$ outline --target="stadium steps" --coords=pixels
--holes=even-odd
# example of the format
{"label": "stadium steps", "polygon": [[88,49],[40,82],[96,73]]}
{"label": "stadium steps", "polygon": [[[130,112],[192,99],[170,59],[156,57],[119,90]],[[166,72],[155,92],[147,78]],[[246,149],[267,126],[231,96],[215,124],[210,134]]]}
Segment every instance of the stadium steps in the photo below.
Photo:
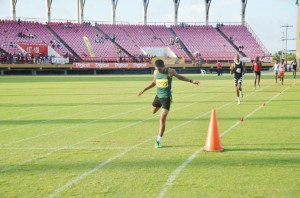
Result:
{"label": "stadium steps", "polygon": [[153,33],[164,46],[165,44],[161,38],[160,39],[159,35],[156,34],[154,30],[150,27],[149,26],[150,29]]}
{"label": "stadium steps", "polygon": [[161,38],[160,39],[159,35],[156,35],[155,31],[150,27],[149,27],[151,31],[152,33],[153,31],[153,33],[164,46],[165,44]]}
{"label": "stadium steps", "polygon": [[8,52],[1,48],[0,49],[0,55],[4,53],[6,54],[10,54]]}
{"label": "stadium steps", "polygon": [[227,42],[231,44],[241,56],[246,57],[247,57],[245,53],[241,51],[239,51],[239,48],[231,41],[230,40],[219,28],[215,28],[220,34],[221,35],[227,40]]}
{"label": "stadium steps", "polygon": [[[185,45],[180,38],[179,41],[181,47],[189,57],[191,60],[194,60],[194,58],[190,51],[189,51]],[[171,28],[167,28],[174,37],[174,38],[177,37],[177,36],[173,29]]]}
{"label": "stadium steps", "polygon": [[77,60],[82,61],[83,61],[81,57],[65,42],[49,25],[45,25],[45,27],[59,40],[62,44],[63,42],[63,44],[73,55]]}
{"label": "stadium steps", "polygon": [[108,35],[103,31],[96,25],[95,24],[95,28],[104,35],[105,35],[105,37],[109,38],[109,40],[113,43],[126,54],[129,56],[127,57],[134,58],[134,56],[132,55],[124,48],[116,42],[109,37],[111,36]]}

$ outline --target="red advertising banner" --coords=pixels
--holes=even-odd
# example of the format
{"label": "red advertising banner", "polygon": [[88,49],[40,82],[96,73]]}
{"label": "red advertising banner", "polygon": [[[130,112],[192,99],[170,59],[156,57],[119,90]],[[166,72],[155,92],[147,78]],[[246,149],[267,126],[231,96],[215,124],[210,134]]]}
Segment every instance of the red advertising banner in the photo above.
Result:
{"label": "red advertising banner", "polygon": [[28,53],[32,55],[32,54],[37,55],[41,54],[48,55],[48,45],[40,44],[20,44],[18,45],[22,48]]}
{"label": "red advertising banner", "polygon": [[73,63],[73,64],[72,68],[75,69],[132,69],[145,68],[149,68],[149,63],[88,63],[83,62],[79,63]]}

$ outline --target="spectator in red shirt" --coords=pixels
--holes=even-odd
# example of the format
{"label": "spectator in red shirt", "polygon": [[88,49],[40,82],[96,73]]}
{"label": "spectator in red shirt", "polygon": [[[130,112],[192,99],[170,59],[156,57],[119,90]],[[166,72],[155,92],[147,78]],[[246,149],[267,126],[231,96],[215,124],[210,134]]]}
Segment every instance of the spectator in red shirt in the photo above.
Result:
{"label": "spectator in red shirt", "polygon": [[258,85],[259,88],[260,86],[261,70],[262,65],[260,61],[259,62],[259,57],[256,57],[256,59],[253,64],[253,70],[255,79],[254,82],[254,86],[253,90],[257,89],[256,88],[256,81]]}
{"label": "spectator in red shirt", "polygon": [[222,66],[220,62],[217,63],[217,68],[218,76],[222,75]]}

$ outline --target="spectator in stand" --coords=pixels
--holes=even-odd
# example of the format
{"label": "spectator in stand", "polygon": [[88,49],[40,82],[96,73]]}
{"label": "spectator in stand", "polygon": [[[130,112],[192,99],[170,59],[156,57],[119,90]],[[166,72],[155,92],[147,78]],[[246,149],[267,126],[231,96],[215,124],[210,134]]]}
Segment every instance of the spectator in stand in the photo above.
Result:
{"label": "spectator in stand", "polygon": [[169,45],[174,45],[174,39],[175,38],[171,37],[170,36]]}
{"label": "spectator in stand", "polygon": [[117,35],[113,34],[112,41],[115,42],[116,36]]}
{"label": "spectator in stand", "polygon": [[31,54],[30,58],[31,56],[31,63],[34,64],[35,62],[35,58],[33,54]]}
{"label": "spectator in stand", "polygon": [[29,63],[30,57],[31,59],[30,54],[26,54],[25,59],[25,63]]}
{"label": "spectator in stand", "polygon": [[257,89],[256,88],[256,84],[257,82],[259,88],[260,86],[261,70],[262,65],[260,61],[259,62],[259,57],[256,57],[256,61],[255,59],[253,66],[254,78],[255,78],[254,82],[254,86],[253,90]]}
{"label": "spectator in stand", "polygon": [[15,64],[17,63],[17,55],[14,53],[15,54],[11,55],[12,59],[13,60],[9,62]]}
{"label": "spectator in stand", "polygon": [[100,43],[104,43],[104,39],[103,36],[101,36],[99,42]]}
{"label": "spectator in stand", "polygon": [[105,62],[103,60],[103,58],[104,57],[100,56],[99,61],[101,63]]}
{"label": "spectator in stand", "polygon": [[220,62],[217,63],[217,68],[218,76],[222,75],[222,66]]}
{"label": "spectator in stand", "polygon": [[293,73],[294,78],[296,78],[297,64],[297,62],[295,58],[292,63]]}
{"label": "spectator in stand", "polygon": [[98,34],[96,34],[94,42],[96,43],[100,43],[99,42]]}
{"label": "spectator in stand", "polygon": [[20,59],[20,63],[23,64],[24,64],[24,54],[22,52]]}

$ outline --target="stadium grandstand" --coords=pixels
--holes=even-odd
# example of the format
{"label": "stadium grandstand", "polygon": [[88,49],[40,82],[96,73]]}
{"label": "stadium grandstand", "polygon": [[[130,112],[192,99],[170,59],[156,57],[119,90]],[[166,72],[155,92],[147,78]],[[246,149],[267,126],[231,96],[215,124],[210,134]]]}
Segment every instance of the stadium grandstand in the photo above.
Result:
{"label": "stadium grandstand", "polygon": [[[188,65],[192,66],[219,62],[217,61],[227,62],[231,61],[235,54],[239,54],[245,60],[250,62],[259,56],[262,59],[270,57],[270,53],[262,43],[251,28],[245,21],[245,11],[248,0],[241,0],[242,6],[242,17],[240,23],[209,23],[209,11],[211,0],[206,0],[206,22],[204,25],[184,23],[178,23],[178,9],[180,0],[173,0],[175,10],[174,21],[173,25],[158,24],[152,25],[147,25],[147,8],[150,0],[143,0],[144,10],[144,24],[117,24],[114,13],[113,14],[112,24],[104,24],[100,22],[84,20],[84,0],[78,0],[78,21],[62,20],[58,22],[51,19],[51,8],[52,0],[46,0],[47,6],[47,14],[48,18],[43,20],[30,20],[16,17],[16,8],[17,0],[11,0],[12,4],[12,14],[11,19],[0,20],[0,30],[1,34],[0,38],[1,64],[19,64],[70,64],[73,69],[80,68],[111,68],[111,65],[106,65],[106,63],[130,63],[129,67],[121,64],[115,68],[136,68],[134,67],[142,68],[151,66],[152,60],[158,57],[162,58],[170,64]],[[118,1],[112,0],[113,9],[117,6]],[[145,63],[145,65],[133,65],[133,63]],[[116,12],[116,8],[112,11]]]}

